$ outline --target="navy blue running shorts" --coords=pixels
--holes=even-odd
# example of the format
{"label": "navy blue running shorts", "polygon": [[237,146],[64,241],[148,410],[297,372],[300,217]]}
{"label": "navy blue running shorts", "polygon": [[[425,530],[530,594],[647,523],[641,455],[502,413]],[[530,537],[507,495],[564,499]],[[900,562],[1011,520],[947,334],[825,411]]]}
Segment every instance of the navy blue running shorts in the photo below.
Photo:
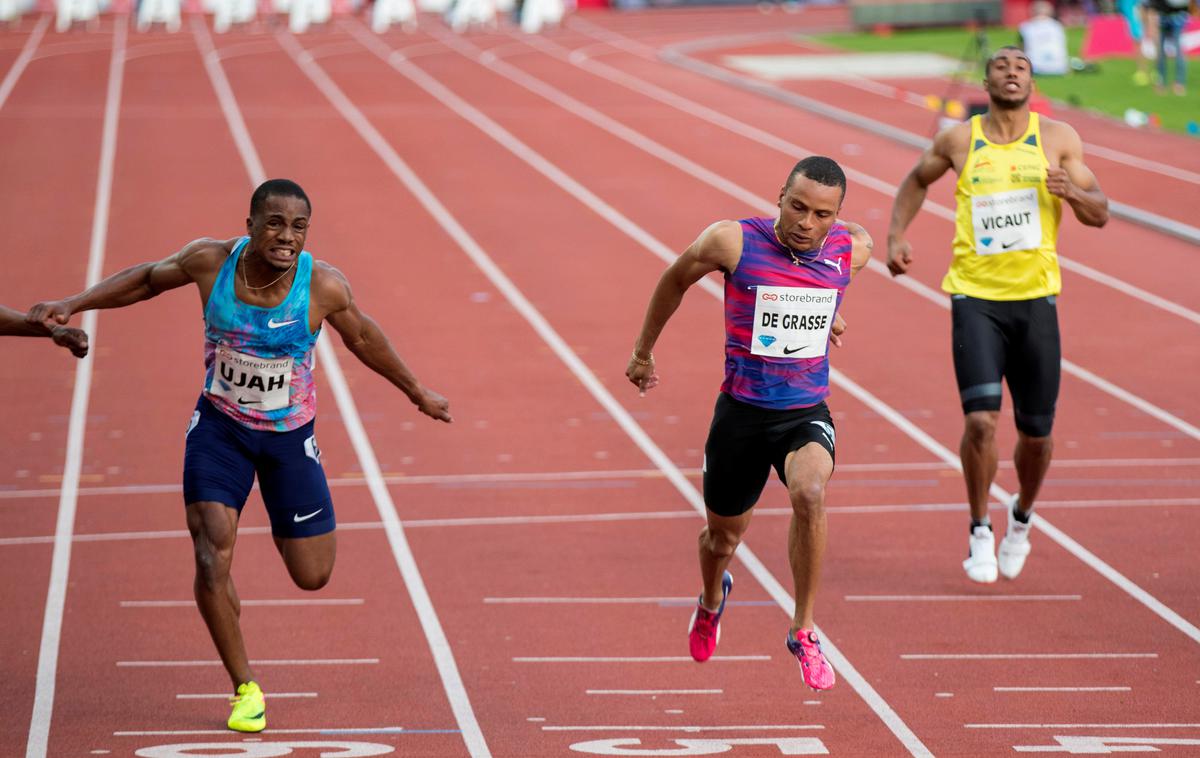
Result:
{"label": "navy blue running shorts", "polygon": [[804,408],[782,410],[768,409],[742,402],[723,392],[718,397],[705,449],[703,480],[703,493],[706,507],[718,515],[730,518],[743,514],[756,504],[773,466],[781,482],[786,483],[784,465],[787,455],[811,442],[821,445],[835,459],[835,431],[829,410],[824,402]]}
{"label": "navy blue running shorts", "polygon": [[207,501],[222,503],[241,512],[257,474],[262,497],[270,520],[273,536],[281,538],[300,538],[320,535],[333,531],[336,524],[332,501],[314,434],[315,419],[295,430],[280,432],[251,429],[229,417],[201,396],[192,417],[186,437],[183,483],[185,504]]}

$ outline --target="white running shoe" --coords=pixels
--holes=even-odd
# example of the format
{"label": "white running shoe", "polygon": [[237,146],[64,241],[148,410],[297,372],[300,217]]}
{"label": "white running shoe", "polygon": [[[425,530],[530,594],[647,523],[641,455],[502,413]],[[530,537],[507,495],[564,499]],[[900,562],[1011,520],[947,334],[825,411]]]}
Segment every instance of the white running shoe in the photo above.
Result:
{"label": "white running shoe", "polygon": [[963,566],[969,578],[973,581],[981,583],[991,583],[996,582],[998,574],[994,535],[990,527],[986,526],[976,526],[971,534],[969,541],[969,557],[963,562]]}
{"label": "white running shoe", "polygon": [[1027,557],[1031,550],[1029,535],[1031,524],[1018,521],[1013,514],[1017,504],[1019,496],[1015,495],[1009,507],[1008,526],[1006,534],[999,546],[998,556],[999,572],[1008,579],[1015,579],[1021,572]]}

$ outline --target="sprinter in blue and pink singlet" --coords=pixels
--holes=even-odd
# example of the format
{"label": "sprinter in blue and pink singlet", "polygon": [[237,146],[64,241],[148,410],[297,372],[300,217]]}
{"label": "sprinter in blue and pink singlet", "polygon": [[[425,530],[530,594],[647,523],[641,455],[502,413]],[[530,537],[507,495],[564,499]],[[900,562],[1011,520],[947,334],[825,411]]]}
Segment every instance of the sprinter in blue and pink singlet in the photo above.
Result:
{"label": "sprinter in blue and pink singlet", "polygon": [[827,406],[830,344],[840,345],[838,309],[852,275],[870,259],[871,238],[860,226],[837,221],[846,188],[845,172],[830,158],[811,156],[796,164],[779,193],[779,217],[723,221],[712,225],[663,273],[652,296],[625,375],[644,393],[659,384],[651,349],[688,289],[706,275],[720,270],[725,276],[725,374],[705,448],[704,484],[707,524],[700,536],[700,565],[703,588],[689,626],[689,649],[695,661],[707,661],[716,649],[721,618],[733,579],[727,569],[772,468],[788,488],[793,514],[788,554],[797,590],[793,620],[786,637],[787,648],[799,663],[804,682],[816,691],[832,687],[836,676],[821,651],[814,629],[814,603],[825,540],[824,490],[834,468],[835,429]]}
{"label": "sprinter in blue and pink singlet", "polygon": [[241,510],[257,477],[277,548],[295,585],[308,590],[320,589],[330,579],[336,551],[334,510],[315,437],[316,394],[312,378],[313,350],[324,322],[331,324],[355,357],[403,391],[422,413],[440,421],[451,422],[447,399],[420,384],[374,321],[357,308],[345,276],[304,250],[312,207],[306,194],[296,183],[278,178],[259,185],[251,199],[246,236],[225,240],[200,238],[163,260],[131,267],[70,298],[36,305],[28,316],[47,325],[65,324],[72,312],[121,307],[194,282],[200,291],[205,324],[205,373],[203,389],[187,430],[183,480],[187,524],[193,540],[196,570],[194,589],[197,604],[235,690],[227,727],[243,733],[265,729],[265,699],[247,657],[230,569]]}

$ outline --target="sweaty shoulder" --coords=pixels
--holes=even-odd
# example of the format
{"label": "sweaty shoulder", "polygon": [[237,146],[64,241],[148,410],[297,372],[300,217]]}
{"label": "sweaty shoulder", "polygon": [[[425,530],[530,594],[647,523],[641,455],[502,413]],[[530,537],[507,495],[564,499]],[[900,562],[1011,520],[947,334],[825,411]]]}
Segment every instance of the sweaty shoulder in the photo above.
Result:
{"label": "sweaty shoulder", "polygon": [[1082,149],[1082,141],[1076,130],[1067,122],[1051,119],[1043,116],[1038,119],[1043,145],[1043,150],[1051,161],[1056,161],[1067,155],[1080,153]]}
{"label": "sweaty shoulder", "polygon": [[192,241],[183,246],[175,256],[180,266],[195,278],[197,275],[214,274],[223,264],[240,238],[235,238],[224,240],[204,237]]}
{"label": "sweaty shoulder", "polygon": [[324,314],[340,311],[348,306],[352,300],[349,282],[342,272],[326,262],[319,260],[313,260],[311,291],[313,297],[321,307]]}
{"label": "sweaty shoulder", "polygon": [[971,132],[971,124],[969,120],[964,122],[955,124],[939,132],[934,139],[932,149],[934,153],[944,157],[953,159],[958,155],[968,152]]}
{"label": "sweaty shoulder", "polygon": [[743,232],[740,222],[731,220],[723,220],[710,225],[697,240],[695,252],[698,259],[722,269],[731,272],[736,266],[742,251]]}

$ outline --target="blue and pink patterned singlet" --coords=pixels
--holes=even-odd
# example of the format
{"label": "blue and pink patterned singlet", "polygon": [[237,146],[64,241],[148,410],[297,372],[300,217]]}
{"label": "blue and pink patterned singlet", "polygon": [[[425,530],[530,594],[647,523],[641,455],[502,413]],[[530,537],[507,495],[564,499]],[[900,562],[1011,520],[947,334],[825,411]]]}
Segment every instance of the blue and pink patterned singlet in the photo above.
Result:
{"label": "blue and pink patterned singlet", "polygon": [[312,375],[312,351],[320,332],[309,330],[309,305],[313,258],[308,252],[301,251],[289,295],[275,308],[264,308],[244,303],[236,297],[234,285],[239,260],[249,241],[246,236],[239,241],[219,271],[205,309],[205,395],[216,408],[249,428],[268,431],[287,431],[301,427],[315,416],[316,393]]}
{"label": "blue and pink patterned singlet", "polygon": [[831,325],[850,279],[852,239],[846,227],[835,222],[819,250],[795,254],[797,261],[775,235],[773,218],[742,219],[743,243],[740,261],[732,274],[726,276],[724,293],[726,338],[725,378],[720,390],[743,402],[770,409],[792,409],[813,406],[828,396],[829,363],[827,355]]}

